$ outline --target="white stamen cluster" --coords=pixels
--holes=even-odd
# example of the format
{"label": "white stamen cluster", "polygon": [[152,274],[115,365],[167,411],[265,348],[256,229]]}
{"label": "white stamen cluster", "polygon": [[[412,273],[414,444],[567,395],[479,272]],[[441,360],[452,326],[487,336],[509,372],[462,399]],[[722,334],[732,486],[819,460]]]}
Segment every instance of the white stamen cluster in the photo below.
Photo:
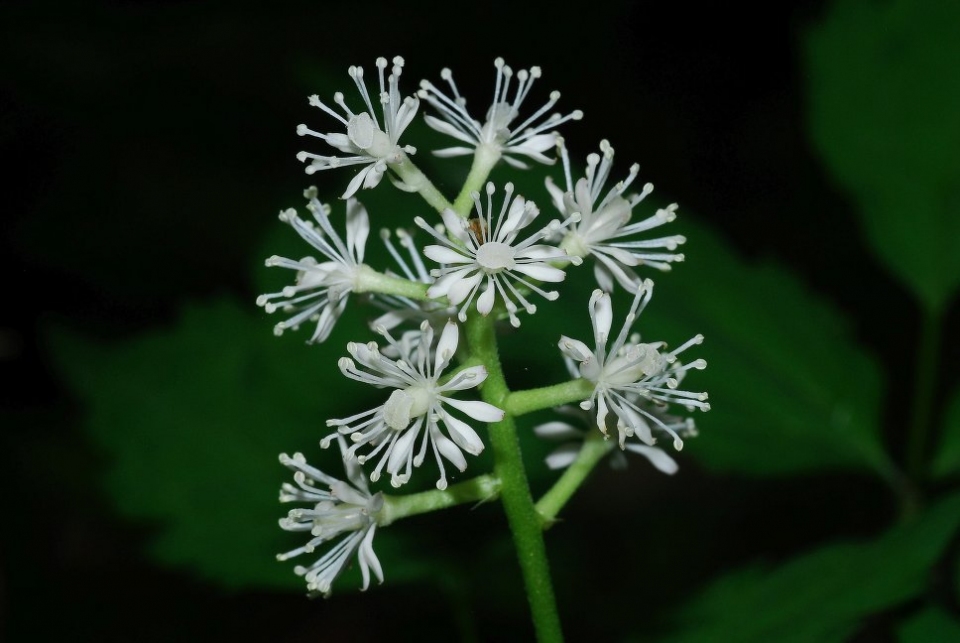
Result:
{"label": "white stamen cluster", "polygon": [[540,211],[535,204],[519,195],[513,198],[513,185],[508,182],[504,188],[505,196],[498,215],[494,219],[492,198],[496,188],[489,182],[486,187],[486,208],[482,205],[479,193],[473,193],[478,218],[467,220],[448,209],[441,214],[450,239],[428,225],[422,218],[416,217],[415,223],[434,237],[441,244],[424,247],[424,254],[443,266],[430,272],[437,280],[427,291],[429,297],[446,297],[452,306],[459,306],[458,319],[466,321],[466,311],[475,298],[477,311],[485,316],[491,312],[497,299],[502,302],[512,325],[519,326],[518,304],[532,315],[537,307],[527,299],[523,291],[532,291],[549,300],[555,300],[559,294],[555,291],[545,291],[533,282],[557,283],[565,279],[565,272],[550,263],[567,261],[579,265],[581,259],[566,254],[555,246],[537,243],[549,235],[554,235],[579,218],[575,215],[562,223],[555,221],[519,242],[520,231],[533,222]]}
{"label": "white stamen cluster", "polygon": [[355,165],[366,165],[352,180],[341,198],[349,198],[362,188],[372,188],[379,184],[389,164],[401,162],[405,154],[413,154],[416,150],[412,146],[399,147],[398,140],[415,116],[420,102],[414,95],[401,99],[399,91],[399,80],[404,62],[401,57],[394,57],[392,70],[385,83],[384,73],[389,63],[382,57],[376,60],[380,91],[378,97],[382,114],[382,125],[373,106],[373,102],[365,84],[363,67],[351,66],[348,71],[363,99],[365,110],[355,113],[347,106],[342,93],[336,92],[333,101],[343,111],[342,115],[321,101],[317,95],[309,96],[309,102],[335,118],[344,126],[346,132],[319,133],[302,124],[297,127],[297,133],[319,138],[346,155],[320,155],[303,151],[298,154],[300,162],[311,161],[305,170],[309,174],[322,170]]}
{"label": "white stamen cluster", "polygon": [[266,260],[266,265],[297,270],[295,283],[278,292],[264,294],[258,297],[257,304],[270,313],[280,310],[292,316],[275,325],[275,334],[279,335],[288,329],[297,329],[305,321],[316,322],[316,328],[308,343],[322,342],[327,338],[344,310],[350,293],[355,290],[363,268],[364,249],[369,230],[369,219],[366,209],[354,199],[348,199],[346,206],[346,243],[330,223],[330,206],[318,202],[316,188],[311,187],[303,193],[308,200],[308,207],[316,223],[300,219],[293,208],[280,213],[280,220],[290,225],[296,232],[326,259],[321,262],[311,256],[296,260],[274,255]]}
{"label": "white stamen cluster", "polygon": [[706,368],[706,360],[698,359],[686,364],[679,362],[677,356],[692,345],[703,343],[703,336],[698,334],[673,351],[663,352],[664,343],[640,343],[638,335],[628,337],[632,325],[652,296],[653,281],[645,280],[637,292],[620,333],[608,348],[608,342],[612,321],[612,307],[609,294],[598,289],[593,292],[589,304],[595,347],[593,351],[581,341],[562,336],[559,345],[570,372],[594,384],[592,395],[579,406],[585,410],[595,409],[597,428],[607,436],[607,416],[610,411],[615,415],[620,447],[624,448],[626,439],[635,436],[644,444],[655,444],[654,427],[670,435],[676,450],[682,449],[683,442],[678,431],[649,409],[649,405],[665,406],[672,403],[681,405],[689,411],[709,409],[706,393],[679,390],[678,385],[688,370]]}
{"label": "white stamen cluster", "polygon": [[[295,532],[309,532],[311,537],[307,544],[276,556],[281,561],[303,554],[311,554],[322,544],[341,537],[340,541],[310,565],[294,567],[295,574],[305,577],[309,593],[330,594],[332,584],[356,554],[363,579],[362,589],[368,589],[371,569],[381,584],[383,580],[382,568],[372,546],[377,524],[377,518],[383,505],[383,494],[371,494],[358,463],[351,458],[344,458],[344,466],[350,483],[336,479],[309,465],[302,454],[297,453],[292,457],[281,453],[279,462],[293,471],[295,484],[283,483],[280,494],[280,503],[297,502],[309,504],[313,507],[292,509],[279,523],[284,530]],[[341,455],[346,455],[346,447],[340,440]]]}
{"label": "white stamen cluster", "polygon": [[618,182],[601,198],[604,187],[608,180],[615,151],[606,140],[600,142],[600,154],[588,154],[586,174],[574,183],[571,176],[569,156],[561,138],[557,144],[562,158],[567,190],[562,190],[548,177],[545,184],[555,206],[565,217],[578,212],[581,220],[568,231],[560,245],[568,254],[584,257],[593,256],[596,260],[594,271],[598,284],[604,291],[612,292],[614,279],[630,292],[635,292],[641,286],[641,279],[631,269],[644,264],[662,270],[669,270],[673,262],[683,261],[684,255],[674,251],[687,240],[681,234],[651,239],[629,240],[634,236],[675,220],[677,205],[673,204],[642,220],[631,223],[632,210],[653,191],[653,185],[647,182],[639,194],[624,195],[639,173],[639,165],[633,164],[625,180]]}
{"label": "white stamen cluster", "polygon": [[[353,443],[347,452],[361,464],[379,458],[370,480],[377,481],[384,469],[391,475],[391,484],[396,488],[409,481],[413,469],[424,462],[429,447],[441,472],[436,487],[444,490],[448,484],[443,458],[463,472],[467,465],[463,451],[476,456],[485,448],[481,439],[471,426],[451,414],[446,407],[451,407],[480,422],[498,422],[504,417],[504,411],[485,402],[457,400],[449,396],[456,392],[476,387],[486,379],[487,371],[482,365],[465,368],[455,373],[442,385],[439,380],[456,352],[460,335],[456,324],[451,321],[446,324],[435,349],[433,345],[434,332],[429,322],[423,321],[416,345],[396,340],[382,327],[376,330],[389,342],[399,359],[391,359],[381,352],[375,341],[367,344],[349,343],[347,349],[353,359],[341,358],[337,365],[346,377],[365,383],[394,389],[384,404],[345,419],[328,420],[327,425],[338,427],[339,434],[348,436]],[[321,446],[328,447],[336,433],[322,440]],[[371,450],[361,455],[356,455],[359,450],[368,446]]]}
{"label": "white stamen cluster", "polygon": [[430,127],[466,144],[434,151],[435,155],[443,157],[470,155],[480,146],[489,146],[499,151],[506,162],[515,167],[526,169],[528,165],[515,156],[524,157],[550,165],[555,161],[542,154],[554,146],[557,140],[556,127],[569,120],[580,120],[584,114],[578,109],[566,115],[548,114],[560,97],[560,92],[552,91],[549,100],[525,120],[517,123],[521,107],[535,80],[541,76],[541,69],[535,66],[527,70],[519,70],[516,74],[516,88],[511,99],[510,92],[515,72],[498,57],[494,62],[497,72],[493,100],[482,123],[470,115],[466,108],[466,100],[460,93],[453,79],[452,72],[445,67],[441,72],[441,77],[449,87],[449,96],[427,80],[422,81],[418,95],[438,111],[440,118],[425,114],[425,120]]}

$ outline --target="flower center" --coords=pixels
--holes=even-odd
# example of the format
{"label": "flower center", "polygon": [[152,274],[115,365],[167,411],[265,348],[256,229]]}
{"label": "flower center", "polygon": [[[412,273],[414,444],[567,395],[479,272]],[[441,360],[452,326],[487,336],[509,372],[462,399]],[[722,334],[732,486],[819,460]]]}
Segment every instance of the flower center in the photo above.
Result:
{"label": "flower center", "polygon": [[492,274],[511,269],[515,267],[514,254],[514,250],[510,245],[499,242],[491,241],[480,246],[477,252],[476,257],[478,263],[483,270],[489,274]]}
{"label": "flower center", "polygon": [[398,389],[393,392],[384,406],[384,422],[391,428],[397,431],[401,431],[407,428],[412,419],[420,416],[427,412],[431,405],[432,395],[426,390],[420,387],[413,387],[403,390]]}
{"label": "flower center", "polygon": [[491,106],[487,114],[486,121],[483,126],[481,132],[481,138],[486,142],[502,145],[507,143],[511,135],[508,125],[517,117],[518,113],[516,109],[509,103],[505,102],[500,102]]}
{"label": "flower center", "polygon": [[373,157],[383,158],[393,153],[395,146],[391,144],[389,137],[378,128],[368,113],[364,112],[349,119],[347,130],[348,138],[356,147]]}
{"label": "flower center", "polygon": [[662,369],[662,357],[652,344],[631,344],[624,348],[622,352],[605,366],[603,376],[605,382],[614,386],[630,384],[639,381],[645,377],[654,375]]}

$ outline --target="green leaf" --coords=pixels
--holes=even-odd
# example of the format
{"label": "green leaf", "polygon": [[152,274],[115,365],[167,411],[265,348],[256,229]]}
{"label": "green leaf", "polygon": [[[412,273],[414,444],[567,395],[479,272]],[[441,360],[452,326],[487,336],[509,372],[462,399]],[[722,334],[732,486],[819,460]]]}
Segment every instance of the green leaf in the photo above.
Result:
{"label": "green leaf", "polygon": [[[250,304],[243,308],[229,301],[187,306],[176,325],[122,341],[104,342],[82,337],[63,329],[54,329],[49,335],[59,367],[86,409],[84,427],[110,460],[104,485],[118,508],[124,515],[156,526],[150,553],[162,563],[191,568],[200,575],[229,587],[270,586],[303,589],[302,580],[292,573],[293,563],[277,563],[275,554],[302,545],[302,535],[283,532],[276,523],[289,509],[276,501],[280,485],[291,476],[276,460],[279,452],[303,451],[311,462],[336,476],[343,476],[338,454],[318,449],[318,440],[327,433],[325,419],[353,414],[372,392],[342,377],[335,366],[348,339],[366,339],[355,334],[363,322],[348,310],[332,337],[322,345],[304,346],[304,333],[290,333],[278,339],[271,332],[273,320]],[[380,530],[376,544],[387,571],[409,579],[423,572],[402,561],[415,559],[405,547],[393,545],[392,529]],[[345,579],[334,591],[342,591],[354,586]]]}
{"label": "green leaf", "polygon": [[[722,238],[684,211],[662,234],[682,233],[688,240],[683,249],[687,259],[666,273],[638,268],[638,273],[656,281],[652,299],[634,328],[646,341],[663,340],[673,347],[702,332],[706,342],[683,353],[685,361],[701,357],[709,361],[705,371],[691,371],[682,384],[685,390],[709,392],[711,411],[694,414],[700,433],[683,451],[713,469],[756,475],[789,475],[800,472],[846,469],[873,471],[889,479],[894,471],[882,444],[880,431],[881,379],[877,362],[852,340],[848,323],[832,305],[807,289],[795,275],[775,265],[743,261]],[[520,330],[505,329],[500,345],[510,386],[517,389],[557,383],[566,378],[557,347],[561,334],[582,339],[590,337],[589,294],[596,287],[589,259],[579,268],[569,268],[556,302],[537,301],[538,313],[523,320]],[[542,181],[520,177],[515,181],[519,192],[540,203],[549,203]],[[614,294],[614,315],[618,325],[629,308],[630,298],[619,291]],[[634,213],[635,218],[651,214],[666,203],[651,203],[649,198]]]}
{"label": "green leaf", "polygon": [[898,640],[902,643],[954,643],[960,640],[960,622],[939,608],[929,607],[907,621],[899,630]]}
{"label": "green leaf", "polygon": [[954,393],[945,412],[945,419],[937,451],[933,460],[932,471],[936,477],[945,477],[952,474],[960,473],[960,387]]}
{"label": "green leaf", "polygon": [[808,71],[811,134],[828,168],[858,204],[862,222],[875,249],[890,270],[917,294],[927,308],[941,311],[960,283],[960,118],[960,76],[955,72],[960,49],[956,26],[960,21],[960,4],[953,2],[930,2],[849,0],[836,3],[822,22],[808,33],[806,56]]}
{"label": "green leaf", "polygon": [[[705,336],[705,342],[684,352],[683,359],[705,358],[709,364],[704,371],[691,371],[681,385],[685,390],[709,392],[711,411],[695,415],[701,435],[689,442],[689,453],[712,468],[761,475],[780,475],[827,469],[863,469],[890,476],[891,466],[881,443],[879,418],[881,385],[877,364],[852,339],[844,319],[830,304],[806,289],[798,279],[783,269],[767,263],[752,264],[739,259],[715,234],[685,218],[676,227],[688,237],[685,262],[656,280],[652,300],[637,325],[646,340],[664,340],[674,347],[699,332]],[[614,310],[626,311],[625,301]]]}
{"label": "green leaf", "polygon": [[672,641],[676,643],[691,641],[736,641],[740,643],[787,643],[843,641],[857,629],[861,619],[879,610],[898,604],[915,596],[924,588],[930,569],[960,524],[960,495],[955,494],[934,506],[914,522],[894,528],[873,542],[833,544],[771,570],[761,566],[733,573],[715,582],[681,610],[676,621],[684,629]]}

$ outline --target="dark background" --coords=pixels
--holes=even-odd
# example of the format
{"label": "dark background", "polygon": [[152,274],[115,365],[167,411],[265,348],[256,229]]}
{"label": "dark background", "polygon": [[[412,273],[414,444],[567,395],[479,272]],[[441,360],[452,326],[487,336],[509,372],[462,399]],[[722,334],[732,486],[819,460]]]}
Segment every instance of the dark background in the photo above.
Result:
{"label": "dark background", "polygon": [[[52,365],[44,329],[56,323],[108,342],[173,321],[182,302],[233,294],[252,305],[258,291],[250,279],[278,209],[294,204],[304,186],[336,179],[305,176],[294,154],[305,147],[294,126],[320,118],[306,103],[317,77],[336,77],[347,92],[346,66],[400,54],[406,58],[404,91],[448,65],[462,87],[484,105],[496,55],[518,68],[536,64],[545,70],[540,90],[560,89],[563,108],[583,108],[586,118],[564,129],[571,148],[592,151],[600,138],[611,138],[620,156],[641,163],[642,179],[681,204],[680,213],[708,223],[747,258],[772,258],[800,274],[814,289],[853,319],[855,336],[885,365],[891,390],[909,389],[913,350],[901,338],[914,336],[919,314],[907,291],[877,267],[859,232],[852,207],[824,173],[806,134],[799,38],[821,13],[823,2],[787,2],[751,9],[693,3],[596,1],[575,10],[552,4],[283,3],[269,9],[244,3],[5,3],[0,9],[0,142],[5,164],[0,268],[6,301],[0,323],[0,401],[6,412],[2,481],[8,518],[3,521],[2,616],[10,640],[210,640],[378,640],[420,630],[420,640],[449,640],[460,618],[443,587],[384,587],[312,602],[295,593],[222,589],[183,570],[153,565],[142,553],[155,527],[119,519],[98,489],[105,458],[78,428],[84,409]],[[554,530],[548,538],[570,640],[603,639],[604,606],[577,610],[597,587],[624,597],[608,604],[611,612],[634,606],[636,632],[655,632],[658,618],[710,577],[760,554],[773,562],[832,536],[869,536],[895,512],[878,483],[837,474],[758,482],[708,474],[684,459],[682,475],[668,480],[634,466],[629,473],[644,492],[599,507],[600,492],[576,498],[564,516],[580,529]],[[688,558],[638,577],[621,573],[615,553],[590,577],[567,578],[559,560],[605,544],[606,529],[635,529],[636,547]],[[484,640],[525,639],[523,596],[486,597],[482,578],[464,588]],[[619,503],[633,502],[637,514],[681,516],[689,529],[654,542],[637,522],[603,517]],[[885,419],[894,454],[907,410],[895,397],[888,398]],[[943,378],[956,380],[958,341],[949,336]],[[863,627],[862,641],[882,630],[883,615]],[[502,574],[517,577],[510,551],[504,552]],[[611,473],[597,472],[600,491]]]}

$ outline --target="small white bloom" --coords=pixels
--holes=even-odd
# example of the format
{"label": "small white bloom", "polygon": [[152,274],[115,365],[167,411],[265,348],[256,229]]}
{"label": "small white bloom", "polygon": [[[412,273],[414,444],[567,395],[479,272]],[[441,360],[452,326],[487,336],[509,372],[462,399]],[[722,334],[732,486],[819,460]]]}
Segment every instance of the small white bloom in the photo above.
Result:
{"label": "small white bloom", "polygon": [[[568,467],[575,461],[589,435],[581,425],[593,426],[595,419],[590,413],[578,407],[565,406],[557,409],[558,412],[572,417],[577,424],[561,421],[546,422],[533,428],[537,436],[550,441],[560,443],[558,447],[547,456],[546,463],[550,469],[560,469]],[[627,466],[627,459],[622,451],[629,451],[643,456],[657,469],[669,475],[676,473],[679,467],[671,456],[658,447],[635,442],[628,442],[620,449],[611,452],[611,467],[621,470]],[[671,430],[683,436],[697,435],[693,418],[682,418],[665,414],[662,409],[638,399],[639,404],[656,416]]]}
{"label": "small white bloom", "polygon": [[609,334],[612,324],[612,308],[610,295],[598,289],[594,291],[589,302],[589,307],[596,349],[592,350],[583,342],[563,336],[558,344],[570,371],[595,385],[591,397],[579,405],[585,410],[596,409],[596,426],[607,436],[607,414],[611,411],[615,414],[621,449],[628,437],[637,436],[639,440],[649,445],[654,445],[653,426],[673,437],[674,448],[681,449],[683,445],[679,432],[650,410],[648,404],[664,407],[673,402],[689,410],[709,410],[706,393],[677,390],[687,370],[706,368],[706,363],[702,358],[683,365],[676,357],[692,345],[703,343],[703,335],[697,335],[673,351],[661,352],[665,343],[640,343],[638,335],[628,336],[632,325],[651,297],[653,284],[648,278],[640,285],[620,333],[608,349]]}
{"label": "small white bloom", "polygon": [[295,284],[275,293],[262,294],[256,302],[270,314],[279,309],[293,315],[275,326],[277,336],[287,329],[296,329],[306,320],[316,322],[316,329],[308,343],[323,342],[329,335],[346,306],[349,293],[356,289],[362,274],[365,244],[369,233],[369,219],[366,209],[354,199],[348,199],[346,206],[346,244],[337,233],[329,221],[330,207],[317,201],[315,188],[311,187],[303,193],[309,201],[308,206],[319,228],[311,222],[300,219],[293,208],[280,213],[280,219],[294,228],[300,236],[327,259],[319,263],[312,255],[296,260],[275,256],[266,259],[266,265],[283,267],[298,271]]}
{"label": "small white bloom", "polygon": [[425,115],[426,123],[435,130],[453,137],[467,145],[438,150],[433,153],[442,157],[449,157],[473,154],[475,148],[484,145],[496,148],[503,154],[503,159],[513,166],[524,169],[529,166],[513,156],[522,156],[542,163],[551,164],[555,161],[542,154],[554,146],[557,138],[555,128],[568,120],[580,120],[583,115],[579,109],[563,116],[557,113],[545,116],[558,100],[561,94],[555,91],[550,94],[549,100],[528,118],[515,124],[520,114],[520,108],[535,80],[541,76],[541,69],[537,66],[516,72],[517,85],[512,100],[509,95],[514,72],[500,57],[494,61],[497,72],[493,101],[482,123],[472,117],[466,109],[466,100],[460,94],[449,69],[442,69],[441,78],[449,85],[450,97],[427,80],[421,81],[421,90],[417,93],[440,113],[441,118]]}
{"label": "small white bloom", "polygon": [[478,217],[467,220],[448,209],[441,213],[450,239],[440,234],[418,216],[414,222],[442,244],[424,247],[424,255],[444,266],[430,273],[438,279],[426,292],[432,298],[446,296],[451,305],[460,306],[458,316],[461,321],[466,321],[466,310],[476,296],[476,308],[484,317],[490,313],[498,296],[503,303],[512,325],[520,326],[517,303],[532,315],[537,307],[526,299],[522,289],[533,291],[551,301],[558,297],[557,291],[544,291],[530,280],[555,283],[565,279],[565,271],[550,264],[557,261],[568,261],[578,265],[583,261],[578,257],[569,256],[555,246],[537,243],[548,235],[554,234],[579,218],[575,215],[562,222],[554,221],[522,241],[517,240],[519,233],[535,219],[539,212],[535,204],[518,195],[511,200],[514,185],[506,183],[504,202],[495,221],[492,200],[495,189],[493,183],[486,183],[487,204],[484,210],[478,193],[473,194]]}
{"label": "small white bloom", "polygon": [[346,458],[346,445],[340,439],[340,446],[349,483],[336,479],[309,465],[302,454],[297,453],[292,457],[280,454],[280,462],[293,471],[296,484],[284,483],[280,493],[280,502],[299,502],[311,504],[314,508],[299,508],[291,510],[279,523],[284,530],[298,532],[310,532],[311,538],[307,544],[277,556],[278,560],[283,561],[305,553],[309,554],[324,543],[343,536],[339,542],[309,566],[297,566],[294,570],[297,575],[304,576],[310,593],[330,594],[332,584],[356,553],[363,580],[362,590],[368,589],[371,570],[382,584],[383,576],[381,565],[372,547],[379,513],[383,506],[382,493],[371,494],[358,463],[351,458]]}
{"label": "small white bloom", "polygon": [[[398,342],[382,327],[378,329],[400,356],[396,361],[385,356],[374,341],[367,344],[349,343],[347,349],[353,359],[341,358],[337,364],[345,376],[360,382],[394,389],[385,403],[375,408],[347,418],[327,421],[328,426],[337,426],[340,435],[349,435],[354,444],[348,449],[351,456],[368,444],[374,448],[357,459],[362,464],[379,456],[379,462],[370,477],[372,481],[378,480],[384,468],[391,474],[391,485],[398,487],[409,480],[413,467],[420,467],[430,447],[441,471],[436,487],[446,489],[447,480],[442,457],[464,472],[467,464],[462,451],[476,456],[485,448],[479,436],[470,425],[450,414],[446,407],[451,407],[480,422],[496,422],[502,420],[504,411],[483,401],[465,401],[452,398],[449,394],[478,386],[488,375],[484,366],[476,366],[462,369],[442,385],[439,380],[456,352],[459,340],[457,324],[448,320],[436,347],[432,349],[434,331],[426,320],[420,327],[419,341],[415,348],[406,342]],[[336,433],[322,440],[321,446],[327,447]],[[415,443],[422,433],[419,449],[415,450]],[[354,360],[366,369],[358,369]],[[441,423],[448,435],[441,431]]]}
{"label": "small white bloom", "polygon": [[662,270],[669,270],[672,262],[683,261],[684,255],[674,251],[687,240],[681,234],[651,239],[633,240],[629,238],[675,220],[677,205],[673,204],[640,221],[630,223],[633,208],[653,191],[653,185],[647,182],[639,194],[625,195],[626,191],[638,174],[639,166],[634,164],[625,180],[616,183],[601,199],[601,195],[610,173],[615,150],[605,140],[600,142],[600,154],[588,154],[586,176],[572,182],[569,157],[561,138],[558,143],[563,165],[567,190],[561,190],[548,176],[546,185],[555,206],[565,217],[575,212],[580,214],[581,220],[569,230],[560,245],[569,254],[583,257],[592,256],[596,259],[595,276],[602,290],[609,292],[613,290],[614,279],[631,292],[635,292],[642,282],[631,269],[642,264]]}
{"label": "small white bloom", "polygon": [[417,150],[410,146],[400,147],[397,141],[414,118],[420,102],[414,95],[401,99],[398,84],[404,62],[401,57],[394,57],[391,72],[385,83],[384,72],[389,63],[382,57],[375,62],[379,73],[379,99],[383,119],[382,126],[375,111],[363,77],[363,68],[352,65],[347,72],[355,83],[364,102],[365,110],[355,113],[345,104],[343,93],[336,92],[333,102],[343,110],[344,116],[322,102],[317,95],[310,96],[309,102],[335,118],[345,127],[346,133],[322,133],[311,130],[304,124],[298,125],[297,134],[319,137],[346,156],[325,156],[302,151],[297,155],[300,162],[311,160],[305,171],[309,174],[326,169],[355,165],[366,165],[351,181],[341,198],[350,198],[361,188],[372,188],[379,184],[389,164],[400,162],[406,153],[411,155]]}

